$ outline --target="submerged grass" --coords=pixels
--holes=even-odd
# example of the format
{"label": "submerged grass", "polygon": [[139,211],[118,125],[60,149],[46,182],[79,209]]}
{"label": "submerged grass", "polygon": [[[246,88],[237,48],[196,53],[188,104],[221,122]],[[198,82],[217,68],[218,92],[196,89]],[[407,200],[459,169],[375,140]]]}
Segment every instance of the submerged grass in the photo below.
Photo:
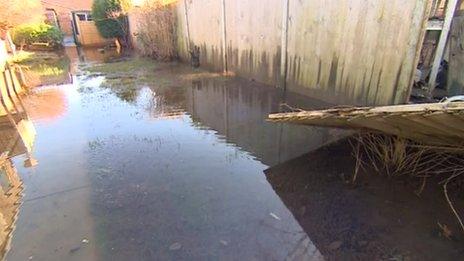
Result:
{"label": "submerged grass", "polygon": [[24,51],[19,51],[8,61],[14,66],[20,67],[25,74],[26,81],[29,86],[33,86],[64,83],[69,80],[70,64],[70,60],[64,53],[40,51],[34,52]]}
{"label": "submerged grass", "polygon": [[359,170],[365,166],[370,166],[379,173],[386,173],[389,177],[406,176],[421,180],[420,186],[415,193],[419,196],[423,192],[428,180],[436,180],[443,188],[445,198],[453,214],[456,218],[463,232],[464,232],[464,222],[461,216],[462,209],[457,209],[450,198],[449,189],[457,197],[461,197],[464,190],[464,148],[456,147],[444,147],[424,145],[413,141],[398,137],[380,134],[366,133],[357,136],[352,143],[354,157],[356,158],[356,167],[353,179],[355,183]]}
{"label": "submerged grass", "polygon": [[151,59],[147,58],[137,57],[138,58],[126,59],[119,61],[94,65],[83,68],[86,71],[92,73],[97,73],[101,74],[110,75],[114,74],[119,75],[139,73],[148,72],[154,71],[157,67],[157,63]]}
{"label": "submerged grass", "polygon": [[89,76],[104,76],[106,85],[117,86],[130,86],[134,85],[139,86],[154,85],[158,87],[173,87],[187,84],[191,84],[192,81],[210,78],[218,78],[227,79],[220,74],[211,73],[197,69],[193,69],[187,66],[173,62],[159,62],[147,57],[134,57],[118,60],[113,62],[98,64],[91,64],[81,67],[81,70]]}
{"label": "submerged grass", "polygon": [[143,57],[134,57],[119,60],[107,63],[97,64],[91,64],[80,68],[91,77],[94,76],[104,76],[105,79],[101,86],[103,88],[109,89],[119,98],[124,101],[131,103],[136,101],[140,88],[147,86],[172,86],[173,82],[170,78],[164,77],[162,73],[156,73],[157,69],[164,68],[168,65],[158,63],[152,59]]}
{"label": "submerged grass", "polygon": [[111,62],[98,64],[87,64],[80,67],[81,72],[86,76],[90,77],[103,76],[104,80],[101,87],[111,90],[118,98],[127,102],[135,102],[140,89],[144,87],[155,88],[158,90],[161,88],[178,88],[192,85],[192,82],[208,79],[213,79],[221,81],[225,81],[229,78],[220,74],[207,72],[200,69],[194,69],[189,66],[173,62],[160,62],[151,58],[143,57],[126,57]]}

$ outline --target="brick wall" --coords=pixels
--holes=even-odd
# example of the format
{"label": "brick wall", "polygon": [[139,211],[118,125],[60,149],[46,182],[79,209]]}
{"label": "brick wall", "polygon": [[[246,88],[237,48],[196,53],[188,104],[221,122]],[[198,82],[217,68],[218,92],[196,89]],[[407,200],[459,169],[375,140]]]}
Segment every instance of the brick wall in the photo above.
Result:
{"label": "brick wall", "polygon": [[92,6],[93,0],[43,0],[42,2],[44,7],[47,8],[53,9],[56,11],[61,28],[65,33],[67,35],[72,35],[71,15],[71,11],[90,10]]}

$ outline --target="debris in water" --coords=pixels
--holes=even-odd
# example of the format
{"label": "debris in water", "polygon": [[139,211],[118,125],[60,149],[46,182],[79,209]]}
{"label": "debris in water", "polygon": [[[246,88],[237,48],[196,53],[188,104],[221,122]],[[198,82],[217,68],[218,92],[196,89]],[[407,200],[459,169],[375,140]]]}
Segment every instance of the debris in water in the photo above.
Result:
{"label": "debris in water", "polygon": [[111,170],[106,168],[100,168],[98,171],[102,173],[108,174],[111,173]]}
{"label": "debris in water", "polygon": [[76,252],[81,249],[81,246],[76,247],[69,250],[71,251],[68,251],[72,254]]}
{"label": "debris in water", "polygon": [[89,240],[85,238],[83,240],[82,238],[82,243],[88,244],[89,242]]}
{"label": "debris in water", "polygon": [[275,214],[271,212],[270,215],[271,216],[275,219],[277,220],[281,220],[282,219]]}
{"label": "debris in water", "polygon": [[220,243],[225,246],[229,245],[228,244],[228,242],[224,240],[220,240]]}
{"label": "debris in water", "polygon": [[329,250],[336,250],[340,248],[342,244],[342,242],[340,241],[335,241],[331,243],[328,247]]}
{"label": "debris in water", "polygon": [[441,235],[446,238],[450,240],[452,239],[453,235],[452,231],[450,230],[446,224],[443,224],[443,225],[439,222],[437,222],[438,226],[439,226],[441,231],[440,230],[440,235]]}
{"label": "debris in water", "polygon": [[173,243],[172,246],[171,244],[169,248],[171,251],[175,251],[178,250],[182,248],[182,245],[180,243],[177,242]]}

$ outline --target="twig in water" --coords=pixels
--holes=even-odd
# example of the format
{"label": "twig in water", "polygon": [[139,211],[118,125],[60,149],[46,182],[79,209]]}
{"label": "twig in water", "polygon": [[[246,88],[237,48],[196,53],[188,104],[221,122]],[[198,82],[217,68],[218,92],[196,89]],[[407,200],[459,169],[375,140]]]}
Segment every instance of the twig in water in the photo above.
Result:
{"label": "twig in water", "polygon": [[281,102],[280,107],[283,107],[289,109],[293,112],[301,112],[304,110],[297,108],[293,107],[289,105],[286,103],[282,103]]}
{"label": "twig in water", "polygon": [[459,174],[454,174],[454,175],[448,178],[443,186],[446,199],[452,211],[456,217],[464,233],[464,224],[460,216],[456,210],[449,197],[447,190],[447,186],[450,181],[455,178],[463,174],[464,173],[457,173]]}

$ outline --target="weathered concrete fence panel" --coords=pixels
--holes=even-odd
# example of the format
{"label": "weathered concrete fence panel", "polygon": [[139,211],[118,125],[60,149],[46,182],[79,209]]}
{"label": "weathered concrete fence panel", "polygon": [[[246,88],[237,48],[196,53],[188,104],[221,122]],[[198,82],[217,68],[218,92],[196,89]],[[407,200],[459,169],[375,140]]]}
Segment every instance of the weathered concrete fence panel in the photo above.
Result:
{"label": "weathered concrete fence panel", "polygon": [[[179,28],[184,29],[180,35],[180,42],[186,42],[188,37],[192,46],[199,46],[201,54],[200,63],[218,71],[226,69],[239,75],[273,85],[286,86],[287,89],[317,97],[331,102],[365,104],[389,104],[406,102],[408,98],[430,7],[430,0],[372,0],[256,0],[252,1],[238,0],[182,0],[178,6]],[[183,58],[189,59],[187,52],[183,51]],[[288,14],[285,8],[288,3]],[[183,12],[186,4],[187,12]]]}

